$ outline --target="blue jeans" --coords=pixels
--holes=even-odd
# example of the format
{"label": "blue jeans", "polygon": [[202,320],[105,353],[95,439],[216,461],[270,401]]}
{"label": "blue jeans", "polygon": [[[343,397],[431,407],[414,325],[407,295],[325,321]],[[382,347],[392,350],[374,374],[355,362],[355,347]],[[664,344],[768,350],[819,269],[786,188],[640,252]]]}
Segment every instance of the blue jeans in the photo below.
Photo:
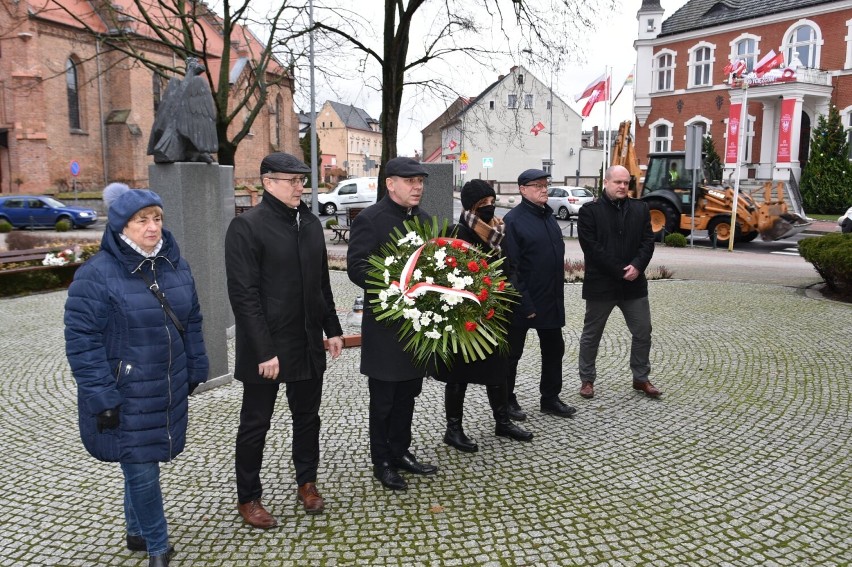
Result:
{"label": "blue jeans", "polygon": [[168,527],[164,512],[162,495],[159,478],[159,463],[120,463],[125,479],[125,489],[124,506],[127,530],[128,535],[141,535],[146,542],[149,556],[164,555],[168,549]]}

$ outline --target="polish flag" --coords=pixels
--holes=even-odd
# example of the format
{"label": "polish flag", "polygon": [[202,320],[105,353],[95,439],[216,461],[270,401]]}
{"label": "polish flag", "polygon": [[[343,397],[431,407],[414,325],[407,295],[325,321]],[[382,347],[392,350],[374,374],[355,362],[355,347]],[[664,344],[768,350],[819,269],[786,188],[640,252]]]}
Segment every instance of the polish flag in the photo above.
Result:
{"label": "polish flag", "polygon": [[784,58],[783,53],[776,53],[773,48],[769,53],[762,58],[756,65],[754,71],[758,77],[762,77],[766,73],[774,68],[781,66],[784,62]]}
{"label": "polish flag", "polygon": [[530,131],[537,137],[538,133],[545,129],[545,125],[540,121],[539,121],[532,127]]}
{"label": "polish flag", "polygon": [[746,70],[747,66],[746,62],[741,59],[737,59],[729,63],[722,71],[726,74],[734,74],[735,76],[739,76]]}
{"label": "polish flag", "polygon": [[603,100],[608,100],[609,88],[609,78],[605,73],[600,76],[590,83],[581,94],[575,95],[575,102],[578,102],[583,99],[591,96],[597,92],[605,90],[607,95]]}

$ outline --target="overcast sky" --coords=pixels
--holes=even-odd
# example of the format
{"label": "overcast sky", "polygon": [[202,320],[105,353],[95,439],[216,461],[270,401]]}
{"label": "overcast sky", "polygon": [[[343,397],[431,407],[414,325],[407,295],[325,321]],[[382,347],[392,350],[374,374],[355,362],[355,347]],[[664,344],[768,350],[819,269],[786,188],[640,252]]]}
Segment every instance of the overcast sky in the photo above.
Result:
{"label": "overcast sky", "polygon": [[[507,60],[500,73],[506,74],[513,64],[521,63],[546,84],[550,82],[550,72],[554,73],[554,93],[580,113],[585,101],[574,103],[574,97],[609,66],[612,70],[613,96],[617,93],[635,63],[635,53],[633,45],[638,29],[636,15],[642,0],[620,0],[620,8],[605,15],[596,32],[588,32],[582,43],[592,46],[588,51],[586,64],[566,65],[559,69],[544,69],[532,66],[529,61],[512,62]],[[403,100],[403,109],[399,122],[398,151],[400,155],[411,155],[421,148],[421,130],[445,110],[446,102],[416,96],[415,90],[407,87]],[[317,74],[316,109],[329,99],[363,108],[377,120],[381,111],[380,93],[357,78],[347,81],[336,80],[334,85],[324,84]],[[497,73],[482,70],[474,71],[453,68],[449,61],[443,75],[450,78],[455,88],[466,96],[475,96],[497,79]],[[612,108],[612,121],[616,126],[621,120],[632,119],[632,88],[627,87]],[[583,124],[584,129],[604,125],[604,105],[600,102]],[[685,4],[687,0],[661,0],[665,19]],[[309,109],[308,98],[298,92],[296,103],[305,112]],[[307,88],[299,90],[306,94]]]}

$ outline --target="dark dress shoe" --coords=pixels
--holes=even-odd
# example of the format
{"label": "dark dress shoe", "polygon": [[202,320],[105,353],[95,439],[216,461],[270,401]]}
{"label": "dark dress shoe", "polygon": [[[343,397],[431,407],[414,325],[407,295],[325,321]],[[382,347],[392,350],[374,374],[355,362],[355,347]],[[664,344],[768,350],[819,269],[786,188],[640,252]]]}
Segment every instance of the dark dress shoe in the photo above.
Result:
{"label": "dark dress shoe", "polygon": [[374,475],[381,483],[385,487],[392,490],[407,490],[407,483],[389,463],[383,463],[379,465],[374,465]]}
{"label": "dark dress shoe", "polygon": [[583,381],[579,392],[580,396],[587,399],[590,399],[594,397],[594,387],[593,382],[587,381]]}
{"label": "dark dress shoe", "polygon": [[558,397],[542,399],[540,408],[542,413],[544,413],[560,417],[571,418],[576,412],[576,408],[564,404]]}
{"label": "dark dress shoe", "polygon": [[277,526],[277,521],[263,506],[260,499],[242,504],[238,504],[238,510],[244,521],[246,523],[256,528],[263,529],[269,529]]}
{"label": "dark dress shoe", "polygon": [[316,483],[309,482],[299,486],[297,493],[297,500],[303,505],[304,509],[307,514],[319,514],[323,512],[324,508],[324,500],[320,495],[316,487]]}
{"label": "dark dress shoe", "polygon": [[518,403],[516,399],[510,399],[508,405],[508,414],[510,419],[514,421],[527,421],[527,415],[522,409]]}
{"label": "dark dress shoe", "polygon": [[148,567],[169,567],[169,558],[168,554],[163,554],[165,555],[151,556],[150,555],[149,559]]}
{"label": "dark dress shoe", "polygon": [[[147,552],[147,543],[141,535],[133,535],[127,534],[126,539],[127,549],[133,551]],[[175,547],[170,545],[165,555],[170,559],[175,552]]]}
{"label": "dark dress shoe", "polygon": [[407,453],[400,457],[394,459],[393,464],[397,468],[402,469],[415,474],[424,475],[431,475],[437,473],[438,467],[430,464],[418,462],[411,453]]}
{"label": "dark dress shoe", "polygon": [[652,398],[657,398],[661,396],[661,392],[648,381],[643,382],[634,380],[632,385],[633,389],[638,390],[644,392],[648,396]]}
{"label": "dark dress shoe", "polygon": [[448,425],[443,441],[447,444],[463,452],[468,452],[472,453],[478,451],[478,447],[477,443],[466,435],[460,425],[452,426]]}
{"label": "dark dress shoe", "polygon": [[496,423],[495,435],[502,437],[506,437],[520,441],[532,441],[534,434],[516,425],[510,421],[506,423]]}

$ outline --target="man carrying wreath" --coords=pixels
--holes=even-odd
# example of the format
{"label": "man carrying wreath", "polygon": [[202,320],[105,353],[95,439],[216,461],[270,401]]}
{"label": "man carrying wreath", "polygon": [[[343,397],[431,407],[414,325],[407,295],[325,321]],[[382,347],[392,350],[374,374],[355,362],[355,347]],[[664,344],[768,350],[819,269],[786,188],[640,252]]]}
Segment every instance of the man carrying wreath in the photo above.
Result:
{"label": "man carrying wreath", "polygon": [[[375,476],[385,487],[394,490],[405,490],[408,484],[398,473],[399,468],[415,474],[428,475],[435,474],[438,469],[434,465],[418,462],[410,450],[412,436],[411,430],[415,400],[421,391],[426,369],[416,366],[411,355],[404,350],[395,327],[378,321],[370,308],[363,310],[360,372],[367,376],[370,396],[369,409],[370,452]],[[385,169],[387,177],[387,195],[374,205],[367,208],[353,219],[347,256],[347,272],[351,281],[369,293],[367,279],[370,268],[368,258],[389,241],[395,228],[403,229],[403,222],[418,217],[425,223],[431,216],[419,208],[427,172],[417,161],[406,157],[397,157],[388,161]],[[365,297],[365,304],[370,305],[370,297]]]}

